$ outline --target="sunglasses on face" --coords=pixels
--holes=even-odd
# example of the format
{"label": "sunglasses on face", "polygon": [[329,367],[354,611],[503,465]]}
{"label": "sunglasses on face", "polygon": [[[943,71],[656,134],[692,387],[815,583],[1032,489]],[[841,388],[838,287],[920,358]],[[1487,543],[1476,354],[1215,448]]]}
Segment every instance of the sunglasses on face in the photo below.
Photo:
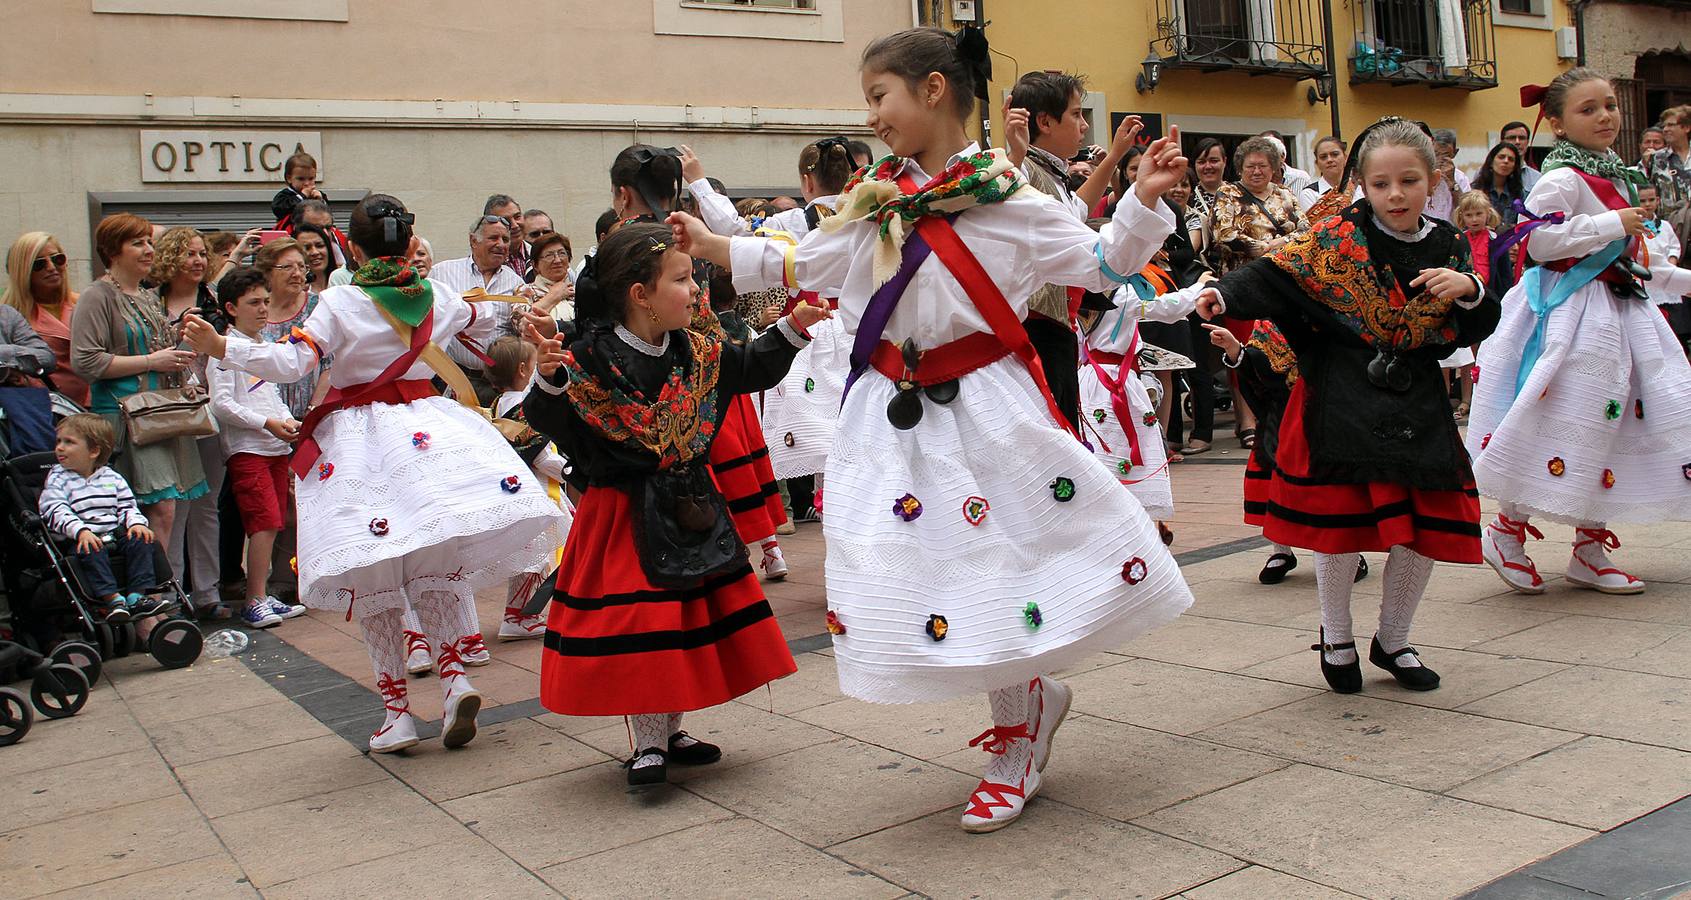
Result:
{"label": "sunglasses on face", "polygon": [[58,253],[47,257],[38,257],[33,260],[32,267],[32,272],[42,272],[50,261],[56,269],[63,269],[67,263],[67,256],[63,253]]}
{"label": "sunglasses on face", "polygon": [[527,239],[531,242],[537,241],[542,236],[552,233],[552,229],[536,229],[526,233]]}

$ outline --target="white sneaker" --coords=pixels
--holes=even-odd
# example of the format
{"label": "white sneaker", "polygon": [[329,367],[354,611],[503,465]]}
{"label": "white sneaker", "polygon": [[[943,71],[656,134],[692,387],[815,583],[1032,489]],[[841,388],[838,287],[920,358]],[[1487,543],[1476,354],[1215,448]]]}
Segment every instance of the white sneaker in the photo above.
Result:
{"label": "white sneaker", "polygon": [[369,750],[374,753],[391,753],[414,746],[419,742],[413,717],[409,711],[406,679],[394,679],[384,672],[378,681],[378,688],[383,697],[386,716],[381,727],[372,734],[369,743]]}
{"label": "white sneaker", "polygon": [[491,655],[480,632],[462,637],[457,645],[464,665],[474,667],[487,666],[491,661]]}
{"label": "white sneaker", "polygon": [[306,614],[307,608],[303,605],[286,603],[273,596],[265,596],[265,601],[271,610],[283,619],[291,619]]}
{"label": "white sneaker", "polygon": [[1516,521],[1499,514],[1494,521],[1486,526],[1482,535],[1481,547],[1483,560],[1491,566],[1507,585],[1518,592],[1528,594],[1542,594],[1547,590],[1532,560],[1525,552],[1524,543],[1528,536],[1542,539],[1542,534],[1525,520]]}
{"label": "white sneaker", "polygon": [[764,580],[769,581],[781,581],[790,573],[779,545],[774,540],[762,544],[762,554],[761,567]]}
{"label": "white sneaker", "polygon": [[1032,750],[1034,768],[1041,773],[1045,768],[1050,756],[1052,738],[1068,714],[1072,701],[1072,689],[1063,683],[1044,676],[1038,676],[1030,682],[1030,693],[1028,704],[1030,722],[1029,731],[1033,737]]}
{"label": "white sneaker", "polygon": [[505,616],[496,637],[500,641],[510,641],[544,637],[546,629],[546,617],[541,615],[528,615],[512,614],[508,612]]}
{"label": "white sneaker", "polygon": [[438,671],[445,693],[441,732],[443,745],[449,749],[467,745],[475,737],[477,730],[476,716],[482,704],[483,697],[472,685],[462,669],[462,656],[455,645],[442,644]]}
{"label": "white sneaker", "polygon": [[1626,595],[1642,593],[1645,589],[1645,583],[1614,566],[1605,553],[1609,549],[1619,549],[1620,542],[1613,532],[1606,529],[1576,528],[1576,539],[1573,545],[1573,553],[1566,572],[1566,578],[1571,584],[1609,594]]}
{"label": "white sneaker", "polygon": [[429,672],[433,667],[433,660],[426,637],[418,632],[406,630],[402,632],[407,644],[407,658],[406,667],[408,674],[416,675]]}

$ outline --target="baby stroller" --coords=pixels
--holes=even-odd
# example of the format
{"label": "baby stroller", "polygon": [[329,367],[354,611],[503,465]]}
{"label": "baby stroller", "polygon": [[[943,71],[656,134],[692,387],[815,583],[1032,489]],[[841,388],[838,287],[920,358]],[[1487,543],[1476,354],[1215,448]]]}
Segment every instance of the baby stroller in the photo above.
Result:
{"label": "baby stroller", "polygon": [[0,641],[0,684],[26,676],[33,678],[27,701],[22,691],[0,685],[0,746],[8,746],[21,740],[31,729],[34,717],[31,706],[48,719],[68,718],[81,711],[91,692],[91,678],[75,662],[90,661],[97,676],[99,661],[91,647],[75,642],[65,642],[51,655],[43,656],[13,641]]}
{"label": "baby stroller", "polygon": [[[55,659],[64,640],[82,641],[96,649],[99,659],[107,661],[144,649],[164,668],[183,668],[198,659],[203,645],[203,635],[187,614],[188,600],[174,578],[161,543],[154,543],[154,565],[159,583],[157,591],[166,602],[154,614],[165,616],[152,630],[143,649],[132,622],[109,623],[89,612],[96,599],[69,558],[75,553],[74,542],[51,534],[38,513],[38,498],[48,472],[57,461],[51,452],[28,454],[0,461],[0,554],[5,557],[4,584],[13,610],[14,639],[36,653],[54,647]],[[113,570],[122,571],[122,555],[112,554]],[[87,660],[79,659],[73,662],[80,668]]]}

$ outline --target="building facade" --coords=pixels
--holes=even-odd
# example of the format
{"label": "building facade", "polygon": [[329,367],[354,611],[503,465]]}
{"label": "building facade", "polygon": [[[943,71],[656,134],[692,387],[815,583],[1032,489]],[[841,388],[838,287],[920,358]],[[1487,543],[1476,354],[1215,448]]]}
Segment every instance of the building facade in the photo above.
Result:
{"label": "building facade", "polygon": [[[1189,150],[1199,137],[1215,135],[1229,142],[1272,129],[1290,137],[1292,162],[1313,172],[1313,143],[1333,132],[1348,139],[1383,115],[1400,115],[1458,131],[1461,149],[1456,162],[1470,172],[1479,166],[1505,123],[1535,116],[1519,107],[1519,85],[1546,82],[1574,62],[1577,51],[1572,12],[1564,0],[1148,0],[1127,4],[1112,0],[1071,0],[1065,4],[988,0],[968,5],[988,23],[987,34],[995,51],[994,96],[1003,96],[1022,71],[1050,69],[1085,73],[1093,94],[1088,99],[1095,143],[1107,143],[1109,121],[1124,113],[1151,114],[1160,126],[1180,125]],[[960,4],[924,5],[923,11],[950,15]],[[1548,145],[1548,134],[1540,133],[1537,144]]]}
{"label": "building facade", "polygon": [[271,225],[269,198],[281,187],[281,161],[299,145],[318,155],[325,194],[342,210],[370,189],[393,193],[409,204],[440,259],[464,254],[468,228],[491,192],[511,193],[524,207],[546,209],[579,249],[593,243],[592,222],[609,204],[608,165],[631,142],[694,146],[711,173],[747,195],[797,192],[796,154],[805,143],[839,132],[868,138],[856,68],[862,48],[872,37],[912,24],[910,0],[501,0],[474,4],[456,0],[8,0],[3,4],[14,39],[0,60],[0,235],[7,242],[26,229],[58,234],[84,278],[92,274],[90,236],[100,214],[136,210],[161,223],[232,229]]}

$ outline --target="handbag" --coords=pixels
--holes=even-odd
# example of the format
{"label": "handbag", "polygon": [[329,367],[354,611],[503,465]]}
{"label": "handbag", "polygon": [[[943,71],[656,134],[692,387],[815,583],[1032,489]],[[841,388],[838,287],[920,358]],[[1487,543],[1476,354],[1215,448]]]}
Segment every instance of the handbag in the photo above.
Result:
{"label": "handbag", "polygon": [[684,589],[695,586],[704,578],[749,565],[747,548],[739,539],[725,502],[705,465],[697,463],[675,469],[659,471],[636,481],[631,490],[635,515],[633,534],[637,557],[646,578],[657,588]]}
{"label": "handbag", "polygon": [[209,393],[199,384],[182,382],[177,376],[175,386],[137,392],[121,399],[118,404],[130,443],[136,446],[147,446],[180,437],[202,437],[218,434],[218,428],[209,406]]}

